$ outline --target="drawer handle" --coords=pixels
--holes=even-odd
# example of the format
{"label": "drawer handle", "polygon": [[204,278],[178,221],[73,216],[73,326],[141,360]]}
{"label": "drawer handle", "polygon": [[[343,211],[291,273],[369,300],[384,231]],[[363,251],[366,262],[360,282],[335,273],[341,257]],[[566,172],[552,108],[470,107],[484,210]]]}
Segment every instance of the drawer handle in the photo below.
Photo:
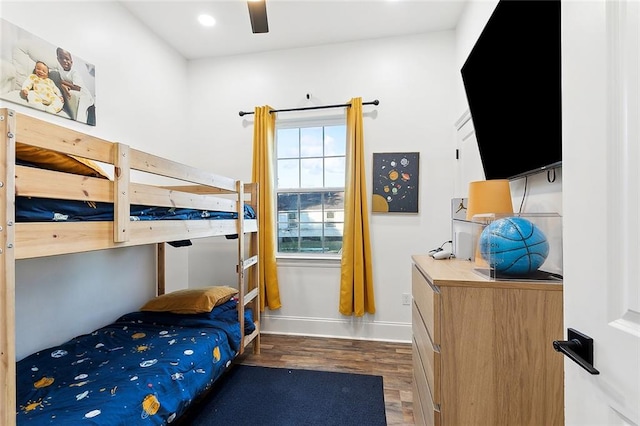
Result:
{"label": "drawer handle", "polygon": [[596,375],[600,374],[598,370],[593,367],[593,339],[573,329],[569,328],[568,331],[568,341],[553,341],[553,348],[557,351],[563,353],[591,374]]}

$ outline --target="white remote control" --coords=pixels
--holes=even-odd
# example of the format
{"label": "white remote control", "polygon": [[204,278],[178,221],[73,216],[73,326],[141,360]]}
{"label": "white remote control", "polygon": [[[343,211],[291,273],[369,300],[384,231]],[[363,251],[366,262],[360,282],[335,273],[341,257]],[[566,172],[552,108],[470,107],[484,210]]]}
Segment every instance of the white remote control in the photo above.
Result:
{"label": "white remote control", "polygon": [[433,254],[433,258],[437,260],[448,259],[454,256],[452,254],[450,251],[445,250],[441,250]]}

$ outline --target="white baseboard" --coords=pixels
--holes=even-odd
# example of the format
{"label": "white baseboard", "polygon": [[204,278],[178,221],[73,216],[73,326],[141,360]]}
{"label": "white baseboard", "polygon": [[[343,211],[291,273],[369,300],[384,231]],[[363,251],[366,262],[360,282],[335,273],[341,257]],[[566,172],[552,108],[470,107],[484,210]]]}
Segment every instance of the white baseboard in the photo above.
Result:
{"label": "white baseboard", "polygon": [[407,343],[411,343],[412,339],[411,323],[371,322],[363,318],[327,319],[274,316],[264,312],[261,316],[261,331],[268,334],[302,335],[306,336],[340,338]]}

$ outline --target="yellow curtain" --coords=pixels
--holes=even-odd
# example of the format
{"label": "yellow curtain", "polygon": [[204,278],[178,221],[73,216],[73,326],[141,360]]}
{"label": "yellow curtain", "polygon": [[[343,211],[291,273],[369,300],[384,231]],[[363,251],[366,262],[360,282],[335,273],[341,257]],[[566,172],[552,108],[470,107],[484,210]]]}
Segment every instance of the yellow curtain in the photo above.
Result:
{"label": "yellow curtain", "polygon": [[341,277],[339,311],[344,315],[363,316],[365,312],[371,314],[375,313],[372,266],[372,259],[370,243],[367,200],[364,164],[364,146],[362,104],[362,98],[353,98],[347,110],[347,142],[345,196],[345,217],[341,265]]}
{"label": "yellow curtain", "polygon": [[273,109],[269,106],[255,107],[252,181],[259,184],[259,201],[257,216],[259,233],[258,237],[260,306],[261,312],[267,307],[272,310],[279,309],[281,305],[277,273],[276,254],[276,231],[275,227],[273,162],[275,127],[275,113],[269,113]]}

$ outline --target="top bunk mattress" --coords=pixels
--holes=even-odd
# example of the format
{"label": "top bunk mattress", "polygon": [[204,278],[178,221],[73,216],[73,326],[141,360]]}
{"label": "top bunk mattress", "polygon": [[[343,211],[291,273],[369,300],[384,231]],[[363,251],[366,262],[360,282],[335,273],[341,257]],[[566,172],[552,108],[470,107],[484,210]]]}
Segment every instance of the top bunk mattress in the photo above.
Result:
{"label": "top bunk mattress", "polygon": [[[112,203],[65,200],[46,198],[24,197],[16,197],[16,206],[15,213],[17,222],[65,222],[88,221],[114,221],[114,207]],[[237,219],[238,214],[234,212],[212,211],[183,208],[153,207],[141,205],[130,205],[130,221],[166,220],[204,220],[227,219]],[[244,204],[244,219],[256,219],[255,210],[249,205]]]}

